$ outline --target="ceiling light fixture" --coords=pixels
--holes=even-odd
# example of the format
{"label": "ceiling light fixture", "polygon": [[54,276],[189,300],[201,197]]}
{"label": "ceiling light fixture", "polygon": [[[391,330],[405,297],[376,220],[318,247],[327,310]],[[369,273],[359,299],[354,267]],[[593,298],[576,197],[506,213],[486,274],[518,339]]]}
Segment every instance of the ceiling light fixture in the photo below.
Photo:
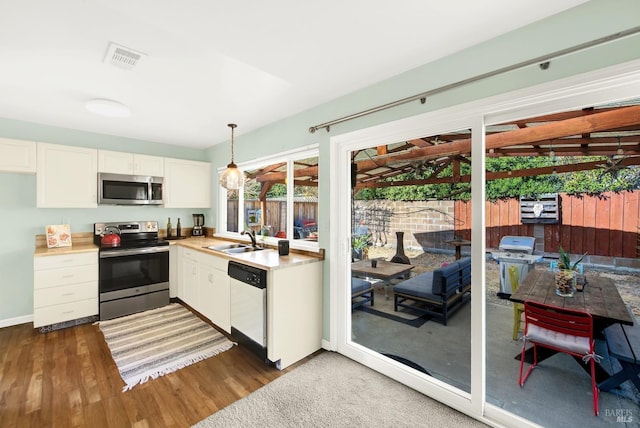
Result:
{"label": "ceiling light fixture", "polygon": [[226,169],[220,176],[219,182],[225,189],[230,190],[235,190],[243,187],[244,183],[244,174],[237,166],[234,162],[234,129],[238,126],[235,124],[227,124],[231,129],[231,160]]}
{"label": "ceiling light fixture", "polygon": [[95,114],[108,117],[116,117],[123,118],[131,116],[131,111],[129,107],[119,102],[111,100],[105,99],[92,99],[85,104],[85,108],[89,111]]}

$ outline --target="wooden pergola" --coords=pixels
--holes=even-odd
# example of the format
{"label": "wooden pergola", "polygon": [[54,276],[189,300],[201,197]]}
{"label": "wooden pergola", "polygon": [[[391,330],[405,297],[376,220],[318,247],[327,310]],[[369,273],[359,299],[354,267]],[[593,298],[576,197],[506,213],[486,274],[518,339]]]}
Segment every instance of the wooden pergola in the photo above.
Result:
{"label": "wooden pergola", "polygon": [[[530,176],[570,172],[600,168],[613,170],[640,164],[640,100],[633,100],[628,102],[545,115],[487,127],[486,144],[486,156],[544,156],[573,157],[575,162],[515,171],[487,172],[487,180],[524,176]],[[457,132],[429,136],[407,141],[398,142],[354,152],[353,162],[356,173],[355,191],[366,188],[397,186],[470,182],[471,176],[461,174],[461,163],[471,164],[471,135],[468,129]],[[271,165],[253,172],[247,177],[261,183],[260,200],[265,200],[267,192],[277,183],[285,183],[286,176],[285,163]],[[294,178],[296,185],[318,186],[318,166],[316,158],[295,163]],[[387,179],[415,170],[431,171],[430,176],[420,179],[391,181]],[[608,156],[606,161],[579,161],[582,156]],[[446,176],[441,175],[451,165],[454,174]]]}
{"label": "wooden pergola", "polygon": [[[615,169],[640,164],[640,99],[625,105],[614,107],[587,108],[579,110],[546,115],[487,127],[486,144],[486,156],[550,156],[575,157],[577,162],[515,171],[487,172],[487,180],[524,176],[530,176],[586,170],[598,168]],[[361,151],[355,154],[354,160],[357,170],[356,191],[364,188],[470,182],[470,175],[462,175],[460,165],[464,163],[470,164],[471,142],[469,129],[458,132],[436,135],[394,144]],[[385,179],[420,169],[433,171],[429,177],[421,179],[389,181]],[[579,162],[579,158],[585,156],[609,156],[607,161]],[[442,172],[451,164],[454,175],[441,176]]]}

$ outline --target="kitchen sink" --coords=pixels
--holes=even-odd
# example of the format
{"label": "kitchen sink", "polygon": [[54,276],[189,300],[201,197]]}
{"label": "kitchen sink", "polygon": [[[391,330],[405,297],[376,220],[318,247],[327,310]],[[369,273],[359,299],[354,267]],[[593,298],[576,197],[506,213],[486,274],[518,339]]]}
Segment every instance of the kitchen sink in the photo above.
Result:
{"label": "kitchen sink", "polygon": [[203,247],[205,248],[216,251],[225,251],[231,249],[244,248],[249,247],[248,245],[239,243],[229,243],[231,244],[226,244],[220,245]]}
{"label": "kitchen sink", "polygon": [[229,254],[250,252],[263,250],[263,248],[257,247],[253,247],[249,245],[237,243],[232,244],[227,244],[212,246],[208,246],[203,248],[215,251]]}
{"label": "kitchen sink", "polygon": [[232,248],[223,251],[223,252],[228,253],[240,253],[258,251],[264,250],[264,248],[259,247],[255,247],[247,246],[246,247]]}

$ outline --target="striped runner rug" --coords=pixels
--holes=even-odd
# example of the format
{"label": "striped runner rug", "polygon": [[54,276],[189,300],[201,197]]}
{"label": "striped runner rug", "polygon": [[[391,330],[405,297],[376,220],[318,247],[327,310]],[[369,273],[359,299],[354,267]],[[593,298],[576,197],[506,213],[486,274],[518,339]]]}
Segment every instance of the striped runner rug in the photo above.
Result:
{"label": "striped runner rug", "polygon": [[160,308],[97,323],[104,336],[122,378],[126,384],[122,392],[132,389],[136,385],[172,372],[230,349],[235,344],[219,332],[179,304],[171,304]]}

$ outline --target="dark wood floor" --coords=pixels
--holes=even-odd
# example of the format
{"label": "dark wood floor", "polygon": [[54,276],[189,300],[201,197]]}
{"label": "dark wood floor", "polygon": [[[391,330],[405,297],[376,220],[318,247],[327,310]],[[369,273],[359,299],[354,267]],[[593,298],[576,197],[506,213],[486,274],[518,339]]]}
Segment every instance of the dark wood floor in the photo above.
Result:
{"label": "dark wood floor", "polygon": [[42,334],[29,323],[0,329],[0,427],[188,427],[270,382],[296,366],[291,366],[282,372],[268,366],[241,346],[234,346],[231,350],[141,385],[122,393],[124,384],[101,333],[96,325],[87,324]]}

